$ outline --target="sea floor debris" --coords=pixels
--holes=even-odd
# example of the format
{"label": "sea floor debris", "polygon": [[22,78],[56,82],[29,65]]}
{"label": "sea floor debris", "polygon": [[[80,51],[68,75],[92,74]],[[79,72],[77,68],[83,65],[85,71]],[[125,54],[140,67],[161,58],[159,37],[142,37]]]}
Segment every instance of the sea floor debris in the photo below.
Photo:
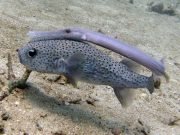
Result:
{"label": "sea floor debris", "polygon": [[8,61],[7,65],[8,69],[8,78],[7,76],[8,82],[8,87],[6,91],[1,91],[0,96],[0,101],[1,101],[8,96],[9,96],[10,92],[11,94],[12,92],[15,88],[18,88],[23,89],[27,87],[27,86],[26,82],[30,75],[31,71],[27,69],[25,71],[23,75],[20,79],[16,78],[16,76],[14,74],[12,66],[12,59],[10,54],[8,52]]}

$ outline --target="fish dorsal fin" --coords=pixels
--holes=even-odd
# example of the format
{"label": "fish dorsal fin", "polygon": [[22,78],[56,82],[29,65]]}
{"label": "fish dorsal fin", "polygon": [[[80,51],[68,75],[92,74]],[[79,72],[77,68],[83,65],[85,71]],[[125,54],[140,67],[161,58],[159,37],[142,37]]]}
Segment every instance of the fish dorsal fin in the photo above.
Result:
{"label": "fish dorsal fin", "polygon": [[124,64],[125,65],[130,69],[135,72],[137,72],[140,66],[140,65],[133,61],[129,59],[123,59],[120,63]]}

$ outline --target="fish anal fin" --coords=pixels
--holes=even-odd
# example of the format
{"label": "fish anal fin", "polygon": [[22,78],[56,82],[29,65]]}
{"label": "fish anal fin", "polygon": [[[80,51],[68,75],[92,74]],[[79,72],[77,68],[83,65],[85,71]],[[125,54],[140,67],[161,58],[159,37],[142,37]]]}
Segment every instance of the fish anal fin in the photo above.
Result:
{"label": "fish anal fin", "polygon": [[66,77],[68,82],[73,85],[74,88],[78,88],[77,83],[77,81],[72,77],[74,76],[68,75],[66,73],[65,77]]}
{"label": "fish anal fin", "polygon": [[114,91],[116,96],[120,102],[123,108],[125,108],[129,106],[131,104],[132,104],[134,98],[135,92],[133,89],[128,88],[114,87]]}

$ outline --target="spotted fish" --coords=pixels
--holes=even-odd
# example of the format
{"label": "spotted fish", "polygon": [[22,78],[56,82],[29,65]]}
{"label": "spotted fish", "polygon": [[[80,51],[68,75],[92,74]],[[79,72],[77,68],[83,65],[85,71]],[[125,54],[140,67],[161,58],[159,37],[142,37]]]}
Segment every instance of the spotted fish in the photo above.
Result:
{"label": "spotted fish", "polygon": [[130,62],[125,60],[121,61],[116,61],[103,52],[92,45],[87,43],[83,42],[68,40],[43,40],[41,41],[31,41],[21,48],[18,51],[19,58],[21,63],[31,70],[45,73],[49,73],[60,74],[66,76],[71,83],[75,86],[77,85],[77,81],[83,81],[94,84],[103,85],[107,85],[111,86],[114,90],[116,96],[122,105],[124,107],[128,105],[131,101],[133,95],[134,89],[130,88],[147,88],[151,94],[154,90],[154,81],[153,76],[148,77],[141,75],[137,73],[133,70],[133,65],[128,63]]}

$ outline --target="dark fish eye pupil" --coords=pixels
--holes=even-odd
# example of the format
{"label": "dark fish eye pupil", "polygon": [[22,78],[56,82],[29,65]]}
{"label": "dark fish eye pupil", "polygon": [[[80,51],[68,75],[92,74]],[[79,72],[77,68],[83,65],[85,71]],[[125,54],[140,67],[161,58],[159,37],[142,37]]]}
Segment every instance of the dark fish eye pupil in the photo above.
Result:
{"label": "dark fish eye pupil", "polygon": [[29,50],[28,54],[30,57],[34,57],[37,53],[38,52],[34,49],[30,49],[32,50]]}

